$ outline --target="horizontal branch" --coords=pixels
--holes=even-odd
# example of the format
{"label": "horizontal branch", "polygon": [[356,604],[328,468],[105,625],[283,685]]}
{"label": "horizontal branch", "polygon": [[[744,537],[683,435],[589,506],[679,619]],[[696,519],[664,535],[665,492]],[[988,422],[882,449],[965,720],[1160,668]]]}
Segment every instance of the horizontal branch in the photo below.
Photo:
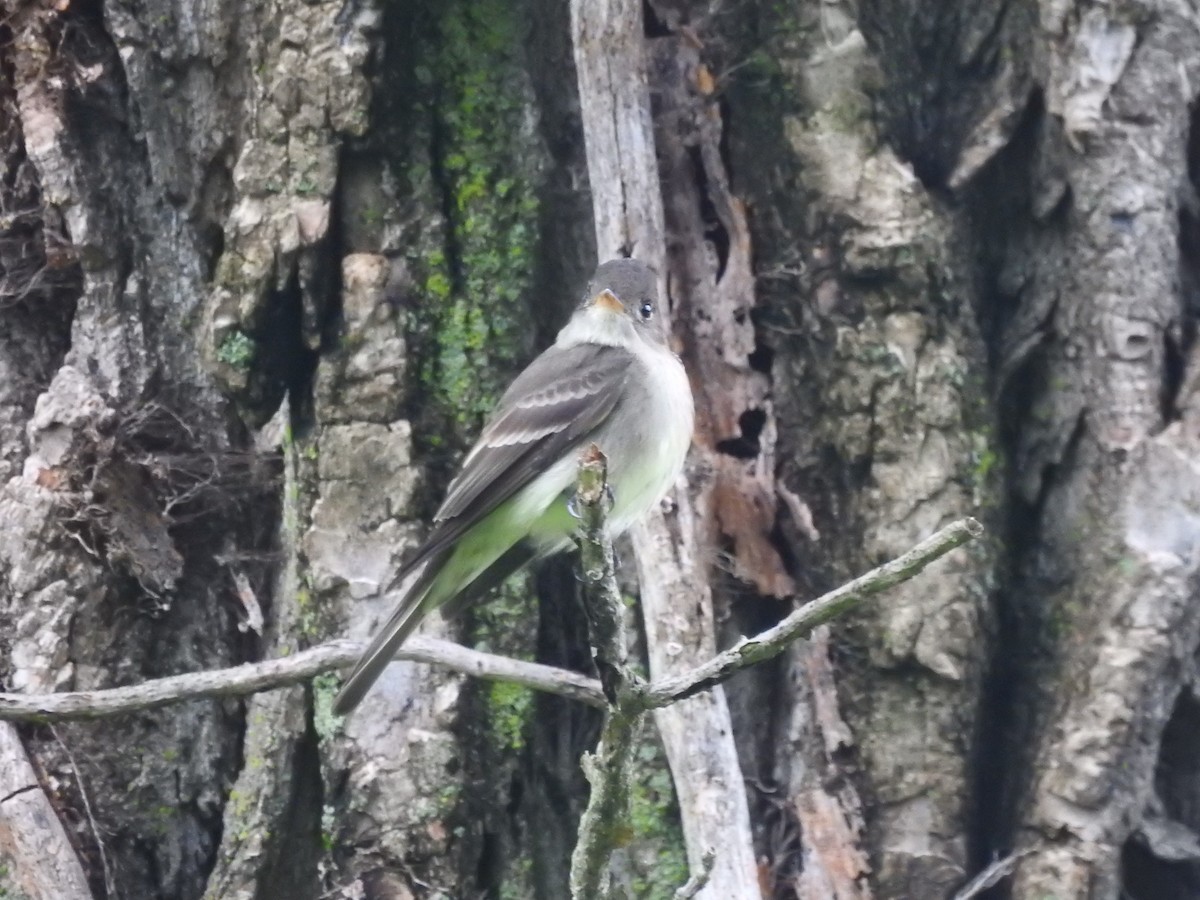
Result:
{"label": "horizontal branch", "polygon": [[[0,720],[45,722],[96,719],[166,706],[181,701],[206,698],[242,696],[301,683],[317,675],[353,666],[361,654],[364,644],[350,640],[335,640],[285,657],[216,670],[170,676],[126,687],[35,695],[0,693]],[[599,682],[577,673],[473,650],[451,642],[414,635],[397,654],[397,659],[428,663],[484,679],[509,682],[571,698],[600,708],[606,704]]]}
{"label": "horizontal branch", "polygon": [[935,560],[984,533],[981,524],[973,518],[964,518],[947,526],[900,556],[800,607],[776,625],[750,638],[744,638],[738,644],[684,673],[660,679],[646,689],[641,700],[647,708],[663,707],[722,683],[738,671],[778,655],[791,643],[808,635],[815,628],[841,615],[870,597],[913,577]]}
{"label": "horizontal branch", "polygon": [[[363,645],[352,640],[336,640],[281,658],[216,670],[171,676],[125,687],[38,695],[0,692],[0,720],[46,722],[95,719],[162,707],[180,701],[217,697],[236,697],[298,684],[320,674],[349,667],[357,661]],[[774,627],[745,640],[687,672],[662,679],[644,688],[638,702],[644,708],[659,708],[723,682],[738,671],[779,654],[789,644],[869,598],[917,574],[932,561],[983,533],[980,524],[970,517],[951,524],[901,556],[803,606]],[[397,659],[428,663],[487,680],[506,681],[603,708],[607,705],[599,683],[579,673],[473,650],[451,642],[415,635],[397,652]]]}

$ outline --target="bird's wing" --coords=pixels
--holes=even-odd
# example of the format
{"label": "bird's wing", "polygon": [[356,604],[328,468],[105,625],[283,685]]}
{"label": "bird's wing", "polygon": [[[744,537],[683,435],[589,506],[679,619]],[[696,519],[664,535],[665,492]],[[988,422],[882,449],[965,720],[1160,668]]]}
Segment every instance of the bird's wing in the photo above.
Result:
{"label": "bird's wing", "polygon": [[[365,651],[335,700],[335,712],[345,715],[356,706],[399,647],[425,616],[425,597],[457,541],[464,534],[598,428],[621,400],[630,370],[631,354],[616,347],[583,344],[565,348],[550,347],[514,381],[462,465],[437,516],[431,533],[416,554],[397,575],[387,590],[424,566]],[[516,542],[524,535],[515,535],[514,544],[481,578],[481,584],[464,587],[473,596],[529,559],[529,550]]]}
{"label": "bird's wing", "polygon": [[581,344],[562,350],[552,347],[534,361],[508,389],[450,487],[434,521],[447,521],[469,514],[482,503],[489,511],[541,472],[545,464],[557,461],[563,451],[599,426],[620,399],[633,356],[619,347]]}
{"label": "bird's wing", "polygon": [[632,354],[618,347],[580,344],[565,348],[552,347],[535,359],[509,387],[448,489],[446,498],[435,517],[435,526],[419,552],[406,569],[410,570],[455,543],[460,537],[591,434],[605,421],[625,392],[625,384],[631,370]]}

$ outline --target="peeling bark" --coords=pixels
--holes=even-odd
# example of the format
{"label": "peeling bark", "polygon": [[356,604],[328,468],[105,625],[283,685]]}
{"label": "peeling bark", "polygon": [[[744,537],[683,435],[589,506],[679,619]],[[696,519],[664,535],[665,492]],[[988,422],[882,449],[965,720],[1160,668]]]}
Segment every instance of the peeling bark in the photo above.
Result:
{"label": "peeling bark", "polygon": [[92,896],[83,869],[67,834],[48,799],[40,789],[39,781],[30,763],[14,726],[6,723],[0,727],[0,795],[3,799],[4,813],[0,820],[0,858],[4,863],[0,886],[5,892],[37,900],[88,900]]}

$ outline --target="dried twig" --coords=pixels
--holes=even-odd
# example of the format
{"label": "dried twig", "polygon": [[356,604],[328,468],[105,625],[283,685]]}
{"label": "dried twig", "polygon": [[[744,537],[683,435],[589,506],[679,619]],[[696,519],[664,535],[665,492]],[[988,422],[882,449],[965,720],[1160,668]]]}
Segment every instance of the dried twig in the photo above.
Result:
{"label": "dried twig", "polygon": [[[156,708],[187,700],[241,696],[303,682],[317,675],[354,665],[364,648],[358,641],[340,640],[325,643],[287,657],[217,670],[171,676],[131,686],[98,690],[35,695],[0,693],[0,720],[21,721],[55,721],[97,719]],[[407,642],[396,658],[438,665],[485,679],[506,681],[576,699],[594,706],[605,705],[599,683],[577,673],[472,650],[453,643],[417,635]]]}
{"label": "dried twig", "polygon": [[[288,657],[217,670],[171,676],[131,686],[99,690],[36,695],[0,693],[0,721],[56,721],[98,719],[205,697],[239,696],[285,687],[352,665],[361,653],[360,643],[336,639]],[[801,607],[773,628],[742,642],[690,671],[636,689],[632,701],[645,708],[660,707],[724,681],[742,669],[777,654],[791,642],[887,588],[913,577],[932,561],[982,533],[981,525],[969,518],[954,522],[900,557]],[[485,679],[508,681],[599,707],[607,705],[599,683],[578,673],[477,651],[446,641],[415,635],[399,652],[396,658],[437,665]]]}
{"label": "dried twig", "polygon": [[119,897],[113,872],[106,852],[104,839],[94,814],[88,791],[83,779],[81,771],[72,752],[52,726],[50,732],[55,741],[63,752],[74,777],[86,817],[95,842],[103,874],[107,897],[115,900]]}
{"label": "dried twig", "polygon": [[661,679],[652,684],[642,699],[647,708],[662,707],[705,690],[726,680],[738,671],[778,655],[792,642],[809,634],[814,628],[843,614],[868,598],[912,578],[932,562],[954,549],[980,536],[984,530],[978,521],[969,517],[954,522],[900,556],[799,608],[775,626],[752,637],[742,639],[738,644],[685,673]]}
{"label": "dried twig", "polygon": [[597,751],[583,756],[583,769],[591,787],[588,804],[580,820],[576,845],[572,854],[570,888],[574,900],[596,900],[609,896],[610,878],[609,861],[627,833],[634,742],[644,709],[636,700],[641,683],[628,667],[624,622],[624,607],[616,584],[612,543],[607,534],[606,459],[594,444],[581,459],[579,482],[573,508],[581,521],[575,537],[580,553],[584,605],[589,622],[594,655],[608,701]]}
{"label": "dried twig", "polygon": [[1014,872],[1019,861],[1025,856],[1034,851],[1027,849],[1002,858],[995,860],[981,871],[966,885],[954,895],[954,900],[970,900],[980,895],[985,891],[994,886]]}

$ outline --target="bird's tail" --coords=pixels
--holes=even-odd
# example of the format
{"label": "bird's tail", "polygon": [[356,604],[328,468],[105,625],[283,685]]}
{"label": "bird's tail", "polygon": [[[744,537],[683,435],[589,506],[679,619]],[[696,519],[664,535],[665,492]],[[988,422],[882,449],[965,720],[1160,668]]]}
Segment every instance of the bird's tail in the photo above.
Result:
{"label": "bird's tail", "polygon": [[[453,547],[443,549],[426,559],[419,558],[411,566],[425,565],[385,624],[379,629],[334,700],[333,711],[339,715],[347,715],[358,705],[403,643],[416,629],[429,611],[447,602],[447,615],[452,616],[463,607],[472,603],[538,556],[535,546],[521,540],[509,548],[466,584],[441,582],[439,577],[453,552]],[[401,581],[412,571],[411,567],[396,577]]]}
{"label": "bird's tail", "polygon": [[347,715],[358,705],[403,643],[418,627],[431,606],[426,601],[440,567],[440,560],[434,559],[429,562],[383,626],[378,630],[334,700],[333,710],[336,715]]}

